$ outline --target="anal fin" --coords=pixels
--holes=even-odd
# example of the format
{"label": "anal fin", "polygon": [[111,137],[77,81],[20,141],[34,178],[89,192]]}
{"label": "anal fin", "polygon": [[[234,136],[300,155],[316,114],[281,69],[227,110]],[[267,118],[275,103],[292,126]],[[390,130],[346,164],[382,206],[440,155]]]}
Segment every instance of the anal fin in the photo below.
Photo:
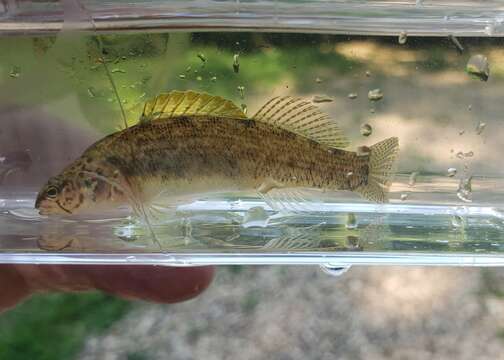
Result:
{"label": "anal fin", "polygon": [[292,187],[288,188],[274,188],[266,193],[258,192],[261,197],[272,210],[279,212],[296,214],[297,213],[304,213],[317,210],[317,209],[314,203],[313,195],[313,191],[310,189]]}
{"label": "anal fin", "polygon": [[262,246],[262,250],[303,250],[316,249],[320,247],[321,238],[319,232],[320,227],[326,223],[321,223],[316,225],[300,228],[288,229],[289,231],[283,236],[272,239]]}

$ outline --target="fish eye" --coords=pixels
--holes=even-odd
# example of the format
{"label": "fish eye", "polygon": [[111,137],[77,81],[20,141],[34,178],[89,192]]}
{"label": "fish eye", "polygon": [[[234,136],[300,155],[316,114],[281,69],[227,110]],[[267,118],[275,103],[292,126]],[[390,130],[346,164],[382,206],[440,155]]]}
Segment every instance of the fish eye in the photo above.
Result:
{"label": "fish eye", "polygon": [[46,193],[47,197],[51,198],[55,198],[56,197],[58,193],[58,189],[54,186],[49,186],[46,191]]}

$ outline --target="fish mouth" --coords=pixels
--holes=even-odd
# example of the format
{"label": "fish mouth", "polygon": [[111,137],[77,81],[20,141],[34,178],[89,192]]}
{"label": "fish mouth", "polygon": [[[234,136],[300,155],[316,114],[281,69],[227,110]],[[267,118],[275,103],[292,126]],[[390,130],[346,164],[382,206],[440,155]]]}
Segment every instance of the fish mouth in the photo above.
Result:
{"label": "fish mouth", "polygon": [[50,202],[44,199],[37,199],[35,205],[35,209],[37,209],[40,215],[64,214],[72,214],[72,212],[64,207],[59,201],[54,201],[56,202],[50,201]]}
{"label": "fish mouth", "polygon": [[46,205],[48,204],[44,204],[44,201],[39,201],[41,202],[36,202],[35,207],[38,211],[39,215],[49,215],[53,213],[54,213],[54,207],[48,206]]}

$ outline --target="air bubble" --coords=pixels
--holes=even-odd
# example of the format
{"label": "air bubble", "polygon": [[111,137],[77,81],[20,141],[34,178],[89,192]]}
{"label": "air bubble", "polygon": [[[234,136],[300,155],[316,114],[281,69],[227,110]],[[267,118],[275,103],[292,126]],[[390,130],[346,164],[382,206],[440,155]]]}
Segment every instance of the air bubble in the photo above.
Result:
{"label": "air bubble", "polygon": [[324,81],[320,78],[318,76],[315,80],[316,83],[321,83]]}
{"label": "air bubble", "polygon": [[485,26],[484,30],[486,35],[491,36],[493,35],[495,28],[493,24],[492,24]]}
{"label": "air bubble", "polygon": [[317,103],[321,103],[330,102],[334,101],[332,100],[334,99],[326,95],[317,95],[313,97],[312,102]]}
{"label": "air bubble", "polygon": [[459,183],[459,188],[458,186],[457,194],[458,198],[465,202],[472,202],[472,176],[471,176],[467,178],[462,178]]}
{"label": "air bubble", "polygon": [[476,131],[477,135],[481,135],[481,134],[485,128],[486,127],[486,123],[480,121],[477,126],[476,129]]}
{"label": "air bubble", "polygon": [[406,44],[407,40],[407,33],[406,31],[402,31],[399,35],[398,39],[398,43],[401,45],[402,45]]}
{"label": "air bubble", "polygon": [[203,63],[204,65],[207,61],[207,60],[204,54],[202,53],[198,53],[197,56]]}
{"label": "air bubble", "polygon": [[92,86],[87,88],[87,92],[89,96],[89,97],[94,98],[96,97],[95,91],[93,87]]}
{"label": "air bubble", "polygon": [[358,226],[356,217],[354,213],[348,213],[347,216],[345,225],[346,229],[351,230],[353,230],[357,228],[357,226]]}
{"label": "air bubble", "polygon": [[448,168],[447,173],[448,176],[451,177],[455,176],[457,173],[457,169],[452,167],[453,168]]}
{"label": "air bubble", "polygon": [[349,99],[356,99],[358,95],[356,94],[358,93],[349,93],[348,96]]}
{"label": "air bubble", "polygon": [[241,105],[242,112],[246,115],[247,113],[247,105],[243,103]]}
{"label": "air bubble", "polygon": [[411,187],[415,186],[419,172],[415,172],[417,171],[413,172],[410,175],[408,183],[409,187]]}
{"label": "air bubble", "polygon": [[111,73],[124,73],[122,74],[126,73],[126,71],[122,69],[118,68],[115,68],[111,70]]}
{"label": "air bubble", "polygon": [[467,64],[466,69],[467,73],[476,77],[483,81],[487,81],[489,77],[489,71],[490,73],[487,57],[481,54],[471,56]]}
{"label": "air bubble", "polygon": [[186,79],[186,75],[182,74],[180,74],[179,77],[181,79]]}
{"label": "air bubble", "polygon": [[456,228],[460,228],[464,226],[464,220],[461,216],[457,215],[453,215],[451,220],[452,226]]}
{"label": "air bubble", "polygon": [[215,82],[217,81],[217,77],[215,76],[214,76],[210,78],[210,81]]}
{"label": "air bubble", "polygon": [[9,71],[9,76],[12,78],[18,78],[20,75],[21,71],[19,66],[13,66],[10,72]]}
{"label": "air bubble", "polygon": [[368,77],[372,76],[371,75],[371,72],[368,70],[365,71],[365,76]]}
{"label": "air bubble", "polygon": [[330,264],[326,264],[328,265],[320,265],[321,268],[323,272],[329,275],[337,277],[342,275],[347,272],[350,268],[350,265],[339,266]]}
{"label": "air bubble", "polygon": [[381,89],[378,88],[376,89],[370,90],[368,93],[368,99],[371,101],[378,101],[382,99],[383,97],[383,91],[382,93]]}
{"label": "air bubble", "polygon": [[407,200],[408,196],[408,194],[404,193],[403,195],[402,193],[400,197],[401,201],[403,201]]}
{"label": "air bubble", "polygon": [[239,54],[234,54],[233,59],[233,70],[235,73],[239,73],[240,66],[239,61]]}
{"label": "air bubble", "polygon": [[361,125],[360,130],[361,135],[366,136],[366,137],[371,135],[373,130],[371,126],[372,125],[370,125],[366,123]]}
{"label": "air bubble", "polygon": [[245,98],[244,97],[244,93],[245,87],[243,86],[237,86],[237,89],[240,95],[241,99]]}

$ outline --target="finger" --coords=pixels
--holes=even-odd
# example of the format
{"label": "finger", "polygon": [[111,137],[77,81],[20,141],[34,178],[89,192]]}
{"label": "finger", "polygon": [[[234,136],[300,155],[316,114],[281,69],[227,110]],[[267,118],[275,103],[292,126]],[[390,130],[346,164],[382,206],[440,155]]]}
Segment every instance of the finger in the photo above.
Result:
{"label": "finger", "polygon": [[35,291],[82,291],[96,289],[127,298],[144,300],[165,303],[171,303],[185,300],[198,295],[207,288],[213,279],[214,267],[190,267],[186,268],[161,266],[135,265],[40,265],[15,265],[15,269],[22,277],[30,290]]}
{"label": "finger", "polygon": [[158,266],[130,266],[116,265],[110,266],[104,265],[102,266],[94,266],[86,270],[86,266],[82,267],[82,271],[85,271],[89,280],[95,288],[127,298],[140,299],[154,302],[167,303],[172,303],[186,300],[198,295],[206,289],[212,281],[214,274],[214,267],[187,267],[189,268]]}
{"label": "finger", "polygon": [[0,264],[0,312],[1,312],[16,305],[20,301],[29,296],[31,292],[23,278],[15,269],[12,265]]}

